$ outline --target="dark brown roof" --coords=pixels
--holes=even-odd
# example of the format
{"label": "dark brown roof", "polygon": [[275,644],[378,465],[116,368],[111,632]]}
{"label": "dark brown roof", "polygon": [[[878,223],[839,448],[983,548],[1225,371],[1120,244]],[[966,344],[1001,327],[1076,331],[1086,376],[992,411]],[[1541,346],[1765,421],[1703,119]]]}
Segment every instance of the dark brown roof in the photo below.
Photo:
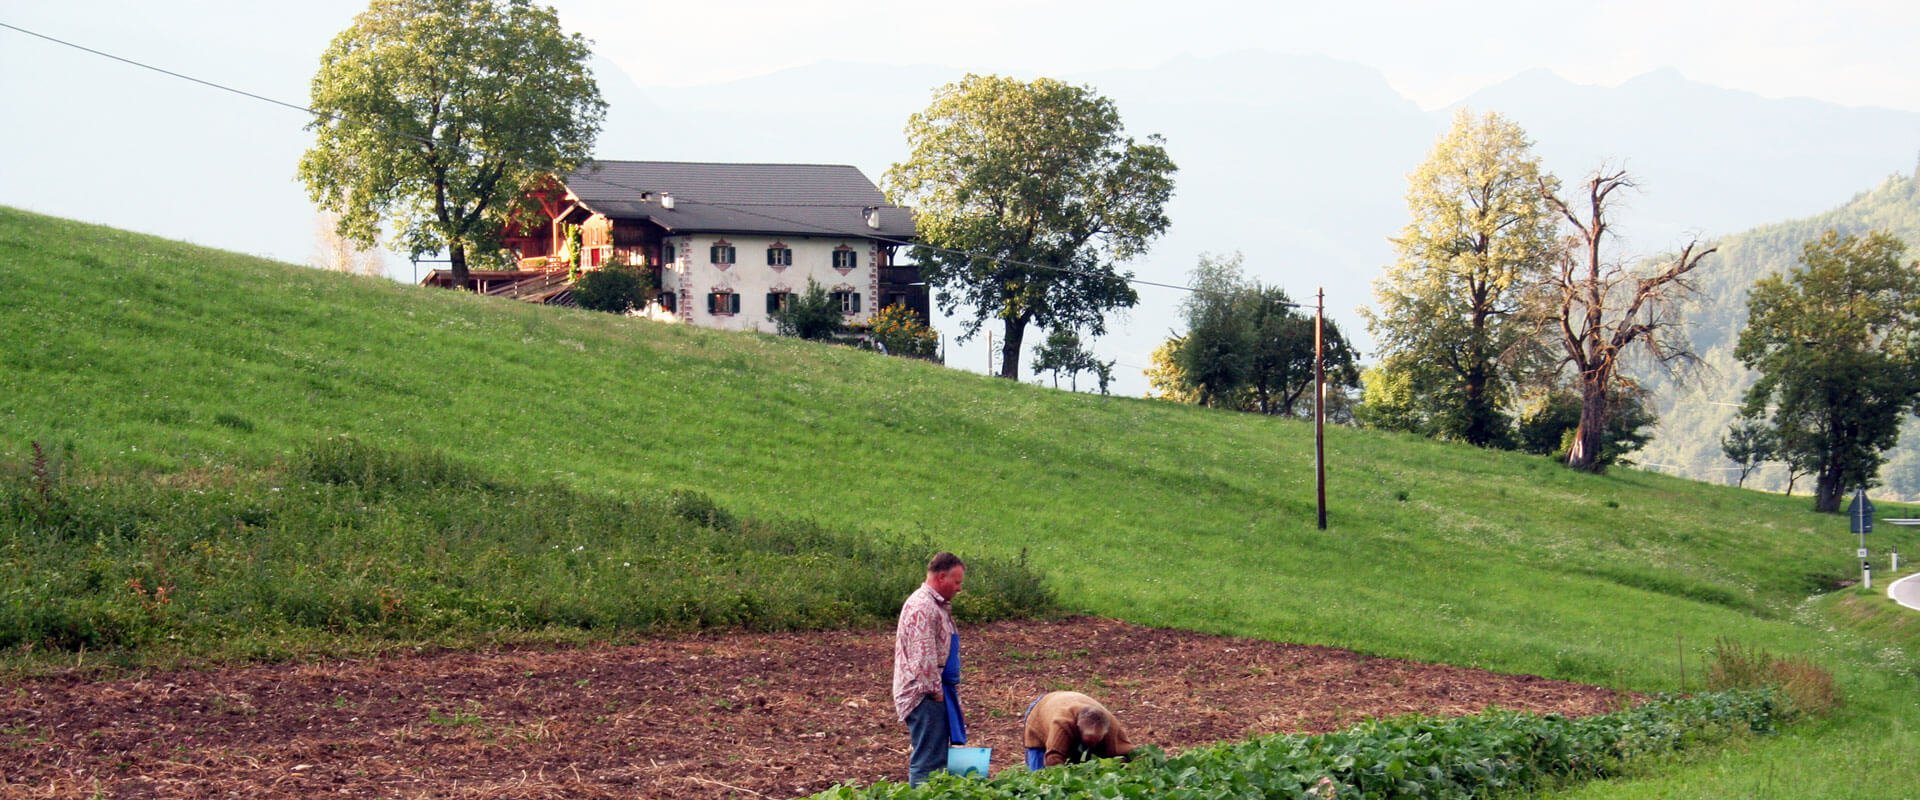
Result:
{"label": "dark brown roof", "polygon": [[[649,219],[672,233],[717,232],[859,237],[907,240],[915,235],[910,211],[888,205],[879,189],[855,167],[841,165],[755,164],[624,161],[592,161],[562,178],[567,190],[587,208],[615,219]],[[867,226],[865,209],[879,208],[880,229]],[[661,197],[672,195],[675,208],[664,209]]]}

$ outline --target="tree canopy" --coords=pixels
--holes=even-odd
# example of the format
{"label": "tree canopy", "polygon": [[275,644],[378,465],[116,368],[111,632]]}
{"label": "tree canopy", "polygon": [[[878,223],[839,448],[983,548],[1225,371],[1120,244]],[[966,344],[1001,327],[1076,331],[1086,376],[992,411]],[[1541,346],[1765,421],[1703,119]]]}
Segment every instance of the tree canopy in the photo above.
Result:
{"label": "tree canopy", "polygon": [[951,314],[965,306],[961,339],[971,338],[989,319],[1003,322],[1001,376],[1017,380],[1023,336],[1029,325],[1104,334],[1106,312],[1135,305],[1137,295],[1118,265],[1143,252],[1170,224],[1163,207],[1171,196],[1175,166],[1156,135],[1141,143],[1126,135],[1114,103],[1090,89],[1044,78],[1025,83],[1007,77],[971,75],[937,90],[932,105],[908,119],[910,156],[887,171],[886,182],[891,201],[916,208],[919,244],[913,252],[943,311]]}
{"label": "tree canopy", "polygon": [[1748,298],[1749,322],[1740,335],[1734,355],[1761,375],[1746,395],[1745,416],[1769,419],[1776,455],[1816,475],[1815,510],[1836,511],[1847,488],[1872,485],[1887,451],[1897,443],[1900,422],[1909,411],[1920,411],[1920,264],[1902,263],[1906,245],[1884,231],[1846,237],[1831,231],[1804,246],[1801,267],[1756,281]]}
{"label": "tree canopy", "polygon": [[376,0],[330,43],[311,85],[316,142],[300,161],[299,173],[315,203],[341,216],[339,230],[347,239],[371,246],[386,227],[413,256],[446,251],[457,286],[466,286],[469,256],[496,253],[501,229],[522,208],[529,186],[542,175],[569,170],[588,158],[606,108],[587,65],[590,47],[582,36],[563,33],[554,10],[523,0]]}
{"label": "tree canopy", "polygon": [[1101,394],[1106,394],[1112,375],[1113,361],[1100,361],[1075,330],[1062,328],[1050,331],[1044,341],[1033,348],[1034,358],[1032,369],[1036,373],[1052,372],[1054,388],[1059,388],[1059,376],[1064,373],[1069,377],[1070,389],[1078,392],[1077,375],[1083,372],[1091,372],[1097,380]]}
{"label": "tree canopy", "polygon": [[1410,180],[1407,200],[1412,220],[1394,242],[1399,258],[1375,284],[1377,309],[1364,311],[1380,348],[1381,369],[1406,373],[1402,385],[1419,403],[1435,410],[1426,416],[1429,434],[1489,447],[1505,443],[1511,429],[1506,411],[1517,361],[1539,352],[1527,292],[1543,283],[1556,253],[1555,221],[1541,189],[1554,186],[1551,176],[1544,174],[1523,129],[1495,112],[1476,116],[1463,109]]}
{"label": "tree canopy", "polygon": [[[1162,396],[1205,405],[1290,417],[1311,411],[1316,359],[1314,318],[1279,287],[1266,286],[1245,276],[1242,256],[1237,253],[1228,256],[1202,255],[1189,280],[1194,292],[1181,306],[1189,330],[1175,337],[1155,353],[1155,371],[1148,376]],[[1332,321],[1324,321],[1322,343],[1326,384],[1341,391],[1359,386],[1358,356]]]}

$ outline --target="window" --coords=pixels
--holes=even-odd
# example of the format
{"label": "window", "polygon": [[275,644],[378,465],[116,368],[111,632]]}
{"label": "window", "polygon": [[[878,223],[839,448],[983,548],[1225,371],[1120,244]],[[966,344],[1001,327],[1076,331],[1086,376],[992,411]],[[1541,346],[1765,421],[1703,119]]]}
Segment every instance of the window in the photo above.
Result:
{"label": "window", "polygon": [[708,313],[715,315],[730,315],[739,313],[740,307],[739,294],[729,291],[717,291],[708,294]]}
{"label": "window", "polygon": [[670,264],[676,261],[676,249],[674,245],[670,243],[663,244],[662,255],[663,263]]}
{"label": "window", "polygon": [[848,291],[834,291],[830,294],[834,302],[838,303],[843,314],[854,314],[861,312],[861,297],[860,293]]}
{"label": "window", "polygon": [[730,265],[735,263],[735,255],[736,251],[733,245],[722,242],[710,247],[710,262],[719,265]]}
{"label": "window", "polygon": [[850,249],[838,250],[833,252],[833,261],[832,266],[837,269],[852,269],[857,267],[857,255],[855,251]]}
{"label": "window", "polygon": [[662,291],[657,298],[662,309],[668,312],[677,312],[677,296],[671,291]]}
{"label": "window", "polygon": [[767,265],[777,267],[792,266],[793,254],[791,247],[779,246],[768,247],[767,254]]}
{"label": "window", "polygon": [[793,293],[789,291],[773,291],[766,294],[766,310],[769,315],[789,308],[793,298]]}

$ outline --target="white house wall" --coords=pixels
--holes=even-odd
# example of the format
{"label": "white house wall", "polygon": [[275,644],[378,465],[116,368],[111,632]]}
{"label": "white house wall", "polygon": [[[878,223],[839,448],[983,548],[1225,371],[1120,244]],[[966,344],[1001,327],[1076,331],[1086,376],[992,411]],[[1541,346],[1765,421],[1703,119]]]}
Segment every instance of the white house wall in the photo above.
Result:
{"label": "white house wall", "polygon": [[[851,238],[700,235],[666,237],[663,243],[674,247],[674,259],[661,269],[662,290],[674,293],[678,309],[669,315],[656,305],[647,309],[647,316],[672,318],[704,327],[775,332],[776,326],[766,310],[766,294],[782,290],[799,296],[807,290],[810,277],[829,292],[849,291],[861,294],[861,311],[846,316],[850,324],[868,322],[879,299],[880,244],[867,239]],[[709,314],[706,296],[714,291],[729,291],[740,295],[740,312],[733,314]],[[777,243],[792,250],[792,265],[780,267],[767,265],[767,250]],[[729,265],[714,264],[710,259],[712,247],[725,243],[735,247],[735,262]],[[833,254],[843,246],[855,253],[854,266],[848,270],[833,267]]]}

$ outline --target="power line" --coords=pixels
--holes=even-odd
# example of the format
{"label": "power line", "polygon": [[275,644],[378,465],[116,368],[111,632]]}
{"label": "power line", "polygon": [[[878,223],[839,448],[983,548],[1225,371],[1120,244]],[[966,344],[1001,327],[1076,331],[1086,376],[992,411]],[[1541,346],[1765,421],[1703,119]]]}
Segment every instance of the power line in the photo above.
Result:
{"label": "power line", "polygon": [[188,75],[23,28],[1,21],[0,26],[14,31],[112,60],[243,97],[302,112],[312,116],[370,128],[383,134],[430,143],[426,138],[383,129],[371,123],[364,123],[342,116],[321,112],[309,107],[287,102],[219,83]]}

